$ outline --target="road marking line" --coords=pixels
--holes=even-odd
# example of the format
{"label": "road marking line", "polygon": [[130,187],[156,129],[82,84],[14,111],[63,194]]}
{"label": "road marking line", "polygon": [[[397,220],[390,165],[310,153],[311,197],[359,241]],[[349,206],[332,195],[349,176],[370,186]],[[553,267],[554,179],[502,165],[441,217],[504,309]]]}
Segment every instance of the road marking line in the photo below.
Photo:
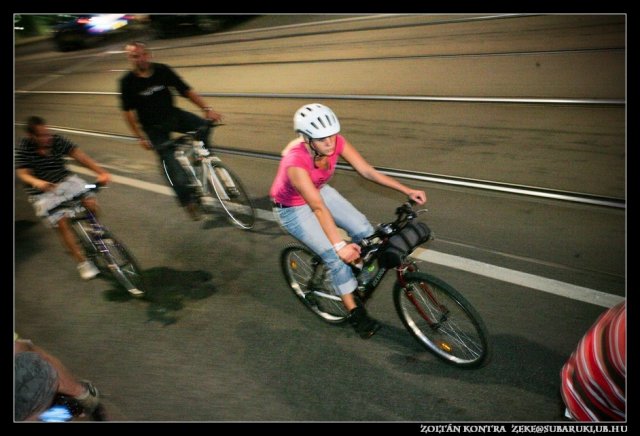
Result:
{"label": "road marking line", "polygon": [[412,257],[432,263],[454,268],[498,280],[568,298],[608,308],[613,306],[624,300],[623,297],[543,277],[482,262],[418,247],[413,253]]}
{"label": "road marking line", "polygon": [[[609,308],[624,300],[624,297],[619,296],[527,273],[432,250],[428,250],[418,247],[414,252],[412,257],[432,263],[468,272],[501,281],[588,303]],[[111,175],[113,182],[165,195],[176,196],[170,187],[113,174]],[[257,209],[256,213],[258,218],[268,221],[277,222],[271,210]],[[74,165],[69,165],[70,170],[87,175],[94,175],[93,171]]]}

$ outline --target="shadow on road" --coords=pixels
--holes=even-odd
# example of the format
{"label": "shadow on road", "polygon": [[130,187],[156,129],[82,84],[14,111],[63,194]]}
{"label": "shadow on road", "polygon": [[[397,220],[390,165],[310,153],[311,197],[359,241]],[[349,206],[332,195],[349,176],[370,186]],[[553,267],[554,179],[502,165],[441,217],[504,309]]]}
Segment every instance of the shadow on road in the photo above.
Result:
{"label": "shadow on road", "polygon": [[[142,272],[147,286],[147,290],[144,300],[149,303],[147,311],[150,321],[157,321],[166,326],[176,323],[178,319],[177,312],[184,308],[186,300],[199,300],[209,297],[214,294],[217,290],[214,284],[210,282],[212,275],[208,272],[199,270],[191,271],[180,271],[166,267],[155,267]],[[110,301],[117,302],[129,301],[135,298],[119,287],[105,291],[105,298]]]}
{"label": "shadow on road", "polygon": [[[474,384],[484,384],[501,385],[519,389],[547,397],[551,403],[559,400],[560,376],[560,369],[568,357],[555,352],[550,348],[522,337],[511,335],[497,335],[491,337],[493,350],[491,359],[485,367],[478,369],[462,369],[452,366],[441,361],[420,346],[405,330],[406,338],[415,344],[411,345],[402,340],[397,346],[390,346],[399,352],[391,357],[391,361],[398,369],[408,373],[423,375],[431,375],[467,381]],[[396,336],[401,332],[383,332],[389,328],[385,326],[375,337],[379,340],[384,337],[385,345],[390,345],[395,340],[400,340]],[[400,349],[400,343],[405,347],[404,351]],[[477,377],[480,372],[483,377]]]}
{"label": "shadow on road", "polygon": [[20,241],[20,250],[14,250],[15,262],[16,265],[29,258],[34,253],[41,251],[41,246],[39,238],[29,238],[24,235],[32,228],[39,223],[37,221],[25,220],[17,220],[15,223],[15,241]]}
{"label": "shadow on road", "polygon": [[[449,419],[454,415],[458,421],[472,419],[460,405],[449,401],[434,390],[414,382],[414,377],[401,377],[395,369],[370,364],[371,350],[376,347],[381,338],[377,335],[368,341],[361,341],[349,326],[325,326],[333,331],[330,335],[347,336],[354,343],[347,348],[335,344],[323,327],[320,321],[303,326],[283,326],[275,322],[242,322],[237,333],[246,343],[246,349],[259,351],[246,360],[246,373],[257,381],[269,381],[263,385],[268,395],[278,399],[274,403],[290,405],[296,412],[295,420],[312,421],[360,421],[417,420],[428,416],[430,420]],[[443,409],[450,415],[442,416],[437,410]],[[419,394],[420,401],[407,400]],[[277,414],[270,419],[282,419]]]}

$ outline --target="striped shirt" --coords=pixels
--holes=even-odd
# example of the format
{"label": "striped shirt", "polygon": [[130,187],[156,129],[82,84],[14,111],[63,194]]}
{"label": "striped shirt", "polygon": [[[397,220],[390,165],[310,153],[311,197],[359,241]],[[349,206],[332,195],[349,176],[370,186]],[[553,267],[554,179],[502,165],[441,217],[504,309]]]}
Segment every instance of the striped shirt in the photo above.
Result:
{"label": "striped shirt", "polygon": [[[21,169],[23,168],[30,169],[35,177],[53,183],[58,183],[67,177],[72,174],[66,167],[64,157],[73,151],[78,146],[69,140],[59,135],[53,135],[52,140],[52,145],[49,153],[43,156],[37,152],[38,147],[34,140],[27,138],[22,139],[16,150],[15,161],[15,169]],[[42,193],[42,191],[25,184],[25,189],[29,195],[37,195]]]}
{"label": "striped shirt", "polygon": [[571,416],[578,421],[621,421],[626,420],[626,301],[610,309],[598,318],[579,343],[577,348],[561,370],[561,394]]}

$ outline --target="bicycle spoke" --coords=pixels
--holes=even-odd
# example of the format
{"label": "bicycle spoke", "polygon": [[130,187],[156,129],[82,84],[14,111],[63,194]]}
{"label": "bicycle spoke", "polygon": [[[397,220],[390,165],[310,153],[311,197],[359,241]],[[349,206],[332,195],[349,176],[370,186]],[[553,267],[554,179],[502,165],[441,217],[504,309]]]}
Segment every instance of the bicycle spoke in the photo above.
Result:
{"label": "bicycle spoke", "polygon": [[[464,332],[470,330],[474,330],[473,325],[462,325],[456,322],[456,318],[455,314],[450,312],[447,314],[443,313],[444,306],[439,301],[437,297],[433,295],[435,289],[423,283],[418,284],[412,284],[413,290],[412,294],[418,303],[420,308],[428,311],[431,322],[429,326],[434,333],[439,335],[439,347],[444,351],[453,355],[459,354],[473,358],[477,358],[479,354],[478,350],[481,348],[478,344],[477,340]],[[466,321],[463,317],[459,319]]]}
{"label": "bicycle spoke", "polygon": [[405,288],[396,287],[396,292],[394,296],[398,313],[409,330],[418,341],[445,361],[462,366],[480,366],[485,362],[489,354],[486,330],[473,309],[458,293],[447,285],[426,274],[416,273],[407,275],[407,284]]}
{"label": "bicycle spoke", "polygon": [[341,298],[334,293],[329,279],[322,263],[310,252],[306,249],[301,247],[289,247],[282,252],[282,263],[283,271],[295,295],[306,307],[323,320],[330,323],[339,323],[346,320],[347,313]]}

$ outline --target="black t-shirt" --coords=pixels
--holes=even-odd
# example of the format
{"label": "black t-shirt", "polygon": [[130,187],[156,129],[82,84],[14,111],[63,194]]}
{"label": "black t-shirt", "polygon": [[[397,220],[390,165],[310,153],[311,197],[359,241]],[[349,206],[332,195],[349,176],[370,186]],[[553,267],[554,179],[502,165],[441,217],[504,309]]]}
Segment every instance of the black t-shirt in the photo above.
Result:
{"label": "black t-shirt", "polygon": [[[15,169],[25,168],[31,169],[35,177],[53,183],[58,183],[71,174],[65,164],[65,156],[72,152],[77,146],[68,139],[58,135],[53,135],[52,145],[49,153],[43,156],[37,152],[37,144],[29,138],[24,138],[17,147],[15,157]],[[41,194],[41,191],[30,186],[24,185],[28,194],[33,195]]]}
{"label": "black t-shirt", "polygon": [[179,93],[184,96],[190,88],[171,68],[163,64],[153,63],[153,74],[148,78],[137,77],[132,71],[128,73],[120,79],[121,101],[121,106],[124,111],[136,110],[140,122],[145,129],[153,125],[161,125],[170,118],[174,108],[173,96],[170,88],[174,88]]}

